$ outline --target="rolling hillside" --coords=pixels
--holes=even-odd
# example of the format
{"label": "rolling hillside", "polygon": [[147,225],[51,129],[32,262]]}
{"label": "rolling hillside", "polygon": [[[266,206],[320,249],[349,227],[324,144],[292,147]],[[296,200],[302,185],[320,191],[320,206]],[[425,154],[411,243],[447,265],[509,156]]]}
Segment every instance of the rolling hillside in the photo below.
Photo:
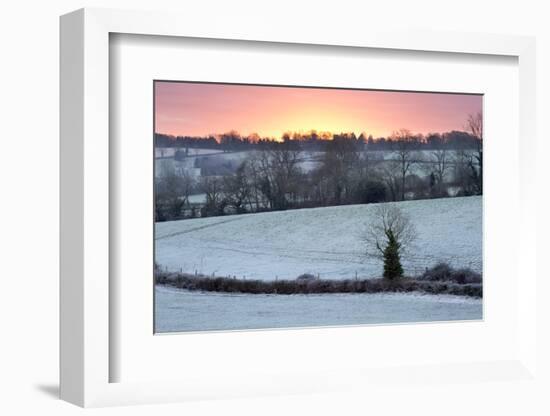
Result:
{"label": "rolling hillside", "polygon": [[[311,273],[322,278],[369,278],[380,277],[382,273],[382,261],[365,256],[363,237],[366,226],[372,219],[373,204],[342,206],[217,217],[157,223],[155,229],[156,262],[163,268],[191,273],[252,279],[293,279],[304,273]],[[413,248],[403,260],[406,275],[418,274],[439,261],[445,261],[456,267],[469,267],[477,271],[482,271],[482,197],[465,197],[401,202],[397,203],[409,215],[417,230],[418,237]]]}

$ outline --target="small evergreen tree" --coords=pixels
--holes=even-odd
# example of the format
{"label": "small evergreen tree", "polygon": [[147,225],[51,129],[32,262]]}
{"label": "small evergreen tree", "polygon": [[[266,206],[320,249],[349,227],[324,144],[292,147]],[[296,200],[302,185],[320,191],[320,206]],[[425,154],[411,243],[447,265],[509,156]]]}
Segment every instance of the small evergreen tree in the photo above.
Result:
{"label": "small evergreen tree", "polygon": [[388,243],[385,249],[383,254],[384,262],[384,270],[383,275],[385,279],[393,280],[399,278],[403,276],[403,269],[401,264],[400,259],[399,251],[400,245],[396,239],[392,231],[388,231],[387,235],[388,239]]}
{"label": "small evergreen tree", "polygon": [[367,256],[371,256],[383,260],[383,278],[390,280],[398,279],[404,275],[404,271],[401,262],[401,258],[406,249],[413,241],[416,237],[416,233],[414,225],[410,222],[409,217],[393,203],[382,203],[373,208],[371,212],[371,217],[366,229],[365,238],[367,245]]}

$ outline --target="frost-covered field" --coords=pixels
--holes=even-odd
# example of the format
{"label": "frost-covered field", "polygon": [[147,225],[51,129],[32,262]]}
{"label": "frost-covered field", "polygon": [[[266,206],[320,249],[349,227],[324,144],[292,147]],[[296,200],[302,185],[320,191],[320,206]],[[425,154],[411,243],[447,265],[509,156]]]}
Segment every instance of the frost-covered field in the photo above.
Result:
{"label": "frost-covered field", "polygon": [[[371,221],[374,204],[331,207],[194,219],[159,223],[155,225],[156,261],[160,266],[175,271],[252,279],[293,279],[304,273],[311,273],[322,278],[366,278],[381,277],[383,264],[379,260],[366,258],[363,237],[366,224]],[[410,275],[418,274],[439,261],[445,261],[455,267],[469,267],[480,272],[482,268],[482,203],[481,196],[398,202],[399,206],[408,214],[415,225],[418,236],[414,248],[403,260],[405,272]]]}
{"label": "frost-covered field", "polygon": [[200,193],[202,194],[198,194],[190,195],[188,199],[189,203],[196,204],[202,204],[206,203],[206,194],[204,193]]}
{"label": "frost-covered field", "polygon": [[412,294],[334,294],[312,295],[257,295],[190,292],[169,287],[157,286],[155,300],[155,331],[162,332],[224,330],[342,325],[469,320],[482,319],[482,300],[461,297]]}
{"label": "frost-covered field", "polygon": [[[169,158],[174,157],[177,150],[185,151],[185,147],[155,147],[155,158]],[[190,148],[188,148],[187,151],[188,156],[205,155],[218,154],[224,152],[222,150],[214,149]]]}

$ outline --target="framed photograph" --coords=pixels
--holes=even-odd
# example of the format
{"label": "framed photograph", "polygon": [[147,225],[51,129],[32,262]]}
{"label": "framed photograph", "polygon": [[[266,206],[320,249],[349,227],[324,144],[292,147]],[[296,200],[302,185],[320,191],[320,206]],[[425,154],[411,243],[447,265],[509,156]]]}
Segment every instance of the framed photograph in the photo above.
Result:
{"label": "framed photograph", "polygon": [[302,327],[482,319],[482,238],[483,98],[481,94],[442,93],[170,81],[155,80],[154,84],[155,182],[155,333],[171,332]]}
{"label": "framed photograph", "polygon": [[439,381],[526,380],[535,374],[536,271],[531,248],[535,231],[528,177],[534,166],[534,39],[476,34],[369,32],[357,33],[289,30],[282,32],[268,25],[242,36],[223,24],[207,30],[199,24],[170,14],[86,9],[61,17],[61,397],[82,407],[290,393],[309,393],[374,386],[396,377],[405,383],[421,383],[437,375]]}

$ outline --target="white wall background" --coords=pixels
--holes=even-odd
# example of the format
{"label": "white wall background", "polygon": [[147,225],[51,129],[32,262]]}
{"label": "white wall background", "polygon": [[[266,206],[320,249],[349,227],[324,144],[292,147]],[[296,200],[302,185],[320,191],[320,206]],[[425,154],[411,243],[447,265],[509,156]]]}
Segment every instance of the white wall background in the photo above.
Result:
{"label": "white wall background", "polygon": [[[550,113],[550,14],[545,8],[548,2],[531,0],[501,1],[462,0],[458,1],[420,0],[307,2],[303,1],[212,1],[190,2],[163,0],[89,0],[85,2],[64,0],[12,0],[3,2],[0,11],[0,122],[0,172],[2,196],[0,207],[0,317],[1,321],[0,362],[0,413],[8,415],[25,414],[77,414],[82,410],[57,400],[58,362],[58,16],[83,6],[175,10],[186,12],[208,24],[208,15],[226,16],[242,27],[263,21],[280,22],[281,31],[289,25],[323,25],[330,31],[332,21],[347,21],[350,25],[429,28],[443,30],[536,35],[538,44],[538,79],[539,185],[548,187],[548,173],[541,168],[548,160],[549,147],[545,125]],[[549,405],[542,387],[533,389],[528,385],[487,384],[481,386],[455,385],[420,387],[406,391],[399,387],[389,388],[375,396],[366,391],[362,397],[343,393],[311,397],[288,397],[150,406],[93,410],[100,414],[191,414],[205,415],[234,414],[267,415],[284,413],[293,414],[428,414],[469,415],[475,414],[526,415],[549,414]],[[541,365],[548,375],[549,327],[549,307],[541,304],[540,334],[546,354],[540,354]],[[547,218],[541,218],[539,236],[540,258],[544,257],[550,246],[540,235],[549,230]],[[541,192],[540,213],[550,210],[548,197]],[[544,281],[538,290],[547,293],[550,285]]]}

